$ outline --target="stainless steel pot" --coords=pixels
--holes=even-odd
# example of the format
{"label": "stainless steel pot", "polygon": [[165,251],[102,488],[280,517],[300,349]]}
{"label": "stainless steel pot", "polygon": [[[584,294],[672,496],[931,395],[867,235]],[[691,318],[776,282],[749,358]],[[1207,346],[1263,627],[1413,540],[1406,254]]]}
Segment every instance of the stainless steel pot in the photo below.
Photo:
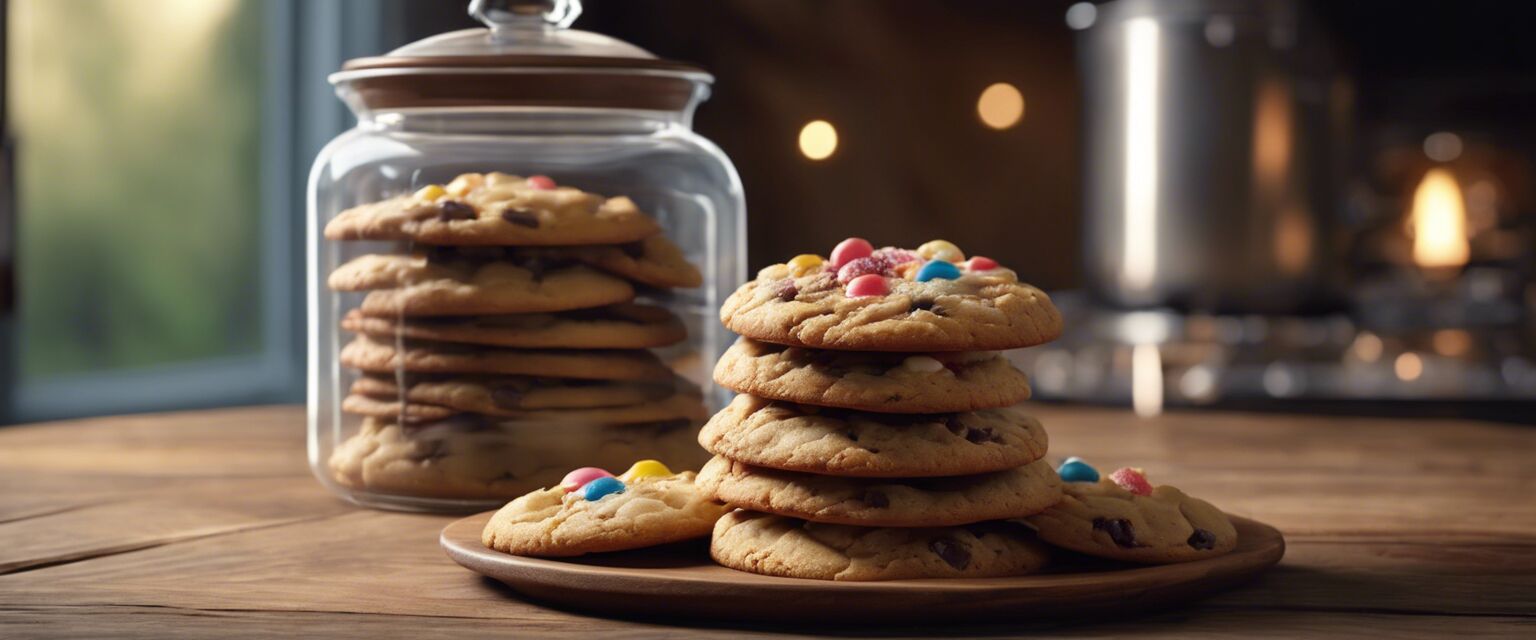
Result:
{"label": "stainless steel pot", "polygon": [[1334,76],[1328,51],[1292,2],[1238,0],[1121,0],[1098,6],[1097,20],[1081,34],[1087,113],[1085,268],[1091,289],[1100,300],[1116,306],[1240,312],[1296,312],[1324,297],[1331,264],[1337,259],[1329,224],[1336,200],[1336,177],[1343,174],[1339,153],[1351,111],[1349,85]]}

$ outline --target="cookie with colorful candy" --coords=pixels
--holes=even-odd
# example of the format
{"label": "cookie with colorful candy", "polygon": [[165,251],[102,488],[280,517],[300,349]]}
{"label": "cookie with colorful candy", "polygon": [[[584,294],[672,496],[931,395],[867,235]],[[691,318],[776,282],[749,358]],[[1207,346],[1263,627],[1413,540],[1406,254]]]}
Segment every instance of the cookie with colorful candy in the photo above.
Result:
{"label": "cookie with colorful candy", "polygon": [[1064,498],[1053,507],[1023,520],[1038,531],[1040,539],[1050,544],[1093,556],[1138,563],[1161,564],[1191,561],[1222,555],[1237,547],[1237,531],[1225,514],[1208,502],[1190,496],[1172,486],[1151,484],[1140,469],[1122,468],[1104,477],[1080,458],[1069,458],[1057,469],[1063,482]]}
{"label": "cookie with colorful candy", "polygon": [[710,549],[715,561],[730,568],[772,575],[833,580],[992,577],[1028,574],[1046,564],[1046,551],[1017,520],[1049,508],[1061,499],[1060,478],[1042,458],[1048,439],[1040,423],[1014,405],[1030,397],[1029,379],[1000,352],[1053,340],[1061,330],[1061,317],[1046,295],[988,257],[967,256],[950,242],[931,241],[913,250],[874,246],[861,238],[849,238],[824,257],[807,254],[767,268],[731,295],[720,310],[723,324],[744,336],[722,356],[714,371],[714,382],[741,395],[702,430],[699,441],[717,456],[700,471],[699,487],[739,510],[719,520]]}
{"label": "cookie with colorful candy", "polygon": [[617,477],[601,468],[587,467],[572,470],[557,486],[536,490],[514,500],[495,513],[482,532],[482,541],[487,547],[516,555],[556,557],[641,548],[707,536],[727,508],[696,487],[694,471],[674,473],[658,460],[641,460]]}
{"label": "cookie with colorful candy", "polygon": [[891,247],[876,249],[863,238],[850,238],[837,245],[828,256],[804,254],[766,268],[724,302],[720,316],[726,327],[744,336],[762,341],[824,349],[871,351],[965,351],[1014,349],[1042,344],[1060,336],[1063,318],[1044,292],[1019,280],[1015,272],[984,256],[966,256],[956,245],[940,239],[928,242],[913,250]]}

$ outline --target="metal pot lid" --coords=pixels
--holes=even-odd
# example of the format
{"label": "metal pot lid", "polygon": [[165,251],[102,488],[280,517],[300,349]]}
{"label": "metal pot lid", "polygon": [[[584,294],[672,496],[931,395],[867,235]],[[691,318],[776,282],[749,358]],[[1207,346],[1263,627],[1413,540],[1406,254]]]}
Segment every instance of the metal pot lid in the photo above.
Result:
{"label": "metal pot lid", "polygon": [[347,102],[368,109],[421,107],[538,106],[602,107],[679,110],[701,97],[713,77],[696,65],[661,59],[635,45],[603,35],[569,28],[581,12],[581,0],[472,0],[468,12],[486,26],[432,36],[381,55],[350,60],[328,78]]}

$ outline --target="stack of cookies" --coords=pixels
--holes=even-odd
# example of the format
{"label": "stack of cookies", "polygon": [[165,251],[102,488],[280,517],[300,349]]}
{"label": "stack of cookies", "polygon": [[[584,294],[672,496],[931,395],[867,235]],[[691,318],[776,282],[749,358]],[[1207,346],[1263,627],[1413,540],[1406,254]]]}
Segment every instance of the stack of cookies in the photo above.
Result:
{"label": "stack of cookies", "polygon": [[1029,396],[1028,380],[1000,352],[1044,343],[1058,336],[1063,322],[1047,296],[989,258],[964,256],[951,242],[933,241],[913,250],[888,247],[876,250],[867,241],[851,237],[825,257],[807,254],[765,269],[726,301],[720,313],[724,325],[743,336],[718,362],[714,381],[740,395],[701,430],[698,441],[715,456],[698,475],[701,489],[738,509],[719,519],[710,549],[717,562],[735,569],[779,576],[848,580],[1009,576],[1034,572],[1044,564],[1047,554],[1016,519],[1041,513],[1062,500],[1062,479],[1044,460],[1048,439],[1040,423],[1015,406]]}
{"label": "stack of cookies", "polygon": [[351,244],[345,254],[356,256],[331,272],[327,283],[346,309],[340,325],[356,337],[339,351],[347,393],[340,410],[362,418],[359,430],[335,449],[329,463],[336,481],[355,490],[446,499],[505,499],[554,482],[575,463],[620,465],[641,457],[687,462],[695,429],[707,414],[698,386],[681,379],[651,350],[685,341],[685,325],[665,308],[633,303],[638,292],[700,286],[701,274],[628,197],[607,198],[558,184],[546,176],[462,174],[451,182],[340,212],[324,229],[328,240],[376,242]]}
{"label": "stack of cookies", "polygon": [[775,576],[840,580],[1003,577],[1035,573],[1049,560],[1048,545],[1089,556],[1143,564],[1186,562],[1216,557],[1237,547],[1237,531],[1221,510],[1170,485],[1154,486],[1139,469],[1122,468],[1104,477],[1081,459],[1069,458],[1056,470],[1046,464],[1047,436],[1040,423],[1016,406],[1030,395],[1028,382],[1001,351],[1041,344],[1058,336],[1063,322],[1048,298],[987,257],[966,257],[950,242],[932,241],[914,250],[874,247],[854,237],[838,245],[828,258],[806,254],[768,268],[733,294],[720,309],[724,325],[744,336],[719,360],[714,381],[740,394],[700,430],[697,441],[716,456],[698,473],[675,473],[657,460],[641,460],[618,478],[602,467],[576,467],[560,482],[510,502],[490,519],[481,536],[485,546],[515,555],[558,556],[636,549],[712,534],[712,558],[730,568]]}

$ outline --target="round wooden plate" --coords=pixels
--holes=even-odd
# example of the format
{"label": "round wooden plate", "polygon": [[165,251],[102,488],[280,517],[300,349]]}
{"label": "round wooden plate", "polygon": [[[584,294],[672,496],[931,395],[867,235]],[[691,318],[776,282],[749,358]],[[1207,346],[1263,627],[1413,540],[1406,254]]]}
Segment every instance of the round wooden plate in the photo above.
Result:
{"label": "round wooden plate", "polygon": [[493,511],[454,521],[443,530],[439,541],[449,556],[464,567],[503,582],[522,595],[554,605],[597,613],[637,616],[669,615],[733,620],[875,622],[976,619],[1036,620],[1046,618],[1118,615],[1174,605],[1226,588],[1252,577],[1279,562],[1284,552],[1284,539],[1276,528],[1253,520],[1231,517],[1240,535],[1235,551],[1212,559],[1171,565],[1143,566],[1106,562],[1079,556],[1067,556],[1045,573],[1015,578],[842,582],[772,577],[731,570],[712,563],[705,540],[625,552],[553,559],[514,556],[484,548],[479,537]]}
{"label": "round wooden plate", "polygon": [[442,530],[441,545],[459,565],[505,583],[526,597],[566,608],[617,615],[678,615],[692,619],[711,619],[862,623],[976,619],[1036,620],[1124,614],[1175,605],[1239,583],[1274,565],[1286,552],[1286,541],[1273,526],[1240,517],[1231,517],[1238,530],[1238,548],[1225,556],[1174,565],[1127,565],[1067,554],[1050,571],[1031,576],[970,580],[892,580],[888,582],[837,582],[765,576],[724,568],[712,562],[706,540],[567,559],[509,556],[481,545],[479,537],[492,511],[456,521]]}

